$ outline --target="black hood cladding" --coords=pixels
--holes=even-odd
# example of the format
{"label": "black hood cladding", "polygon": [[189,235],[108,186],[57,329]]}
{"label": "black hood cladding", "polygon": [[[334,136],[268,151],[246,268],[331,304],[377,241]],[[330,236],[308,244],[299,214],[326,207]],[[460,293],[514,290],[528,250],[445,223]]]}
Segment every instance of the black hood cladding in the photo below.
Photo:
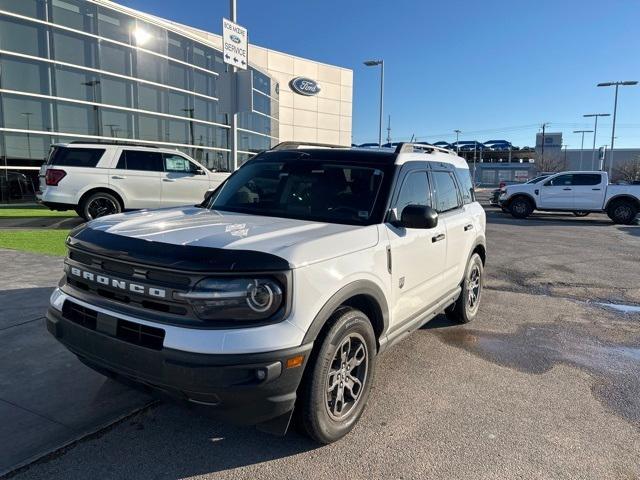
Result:
{"label": "black hood cladding", "polygon": [[269,253],[249,250],[228,249],[186,245],[178,245],[152,241],[124,236],[93,229],[86,224],[71,230],[67,243],[69,247],[77,249],[90,253],[128,262],[155,266],[168,269],[208,273],[268,272],[285,271],[291,268],[287,260]]}

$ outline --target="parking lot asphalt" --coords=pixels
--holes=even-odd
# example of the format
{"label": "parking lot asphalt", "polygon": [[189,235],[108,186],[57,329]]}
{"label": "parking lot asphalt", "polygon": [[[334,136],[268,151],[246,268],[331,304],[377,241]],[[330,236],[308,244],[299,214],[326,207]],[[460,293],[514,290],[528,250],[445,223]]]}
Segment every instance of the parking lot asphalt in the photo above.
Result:
{"label": "parking lot asphalt", "polygon": [[17,479],[154,478],[287,479],[314,478],[451,478],[488,479],[522,478],[629,479],[640,476],[640,313],[622,313],[601,303],[640,305],[640,226],[614,226],[605,216],[593,214],[584,219],[562,214],[537,214],[526,220],[517,220],[488,207],[488,253],[487,276],[479,317],[472,325],[452,325],[441,315],[381,357],[370,402],[358,426],[344,440],[321,448],[292,430],[282,439],[258,432],[252,428],[225,425],[194,412],[171,404],[160,404],[16,473]]}

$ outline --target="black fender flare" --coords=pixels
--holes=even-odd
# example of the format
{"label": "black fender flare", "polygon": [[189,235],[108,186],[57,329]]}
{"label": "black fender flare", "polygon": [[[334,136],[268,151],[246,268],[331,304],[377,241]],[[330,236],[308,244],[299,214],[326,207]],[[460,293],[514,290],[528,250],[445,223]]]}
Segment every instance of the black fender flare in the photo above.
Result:
{"label": "black fender flare", "polygon": [[640,207],[640,200],[639,200],[631,195],[623,193],[613,197],[608,200],[606,205],[605,205],[603,210],[606,212],[611,204],[616,201],[621,200],[628,200],[635,204],[639,209]]}
{"label": "black fender flare", "polygon": [[[329,299],[315,316],[304,337],[302,344],[304,344],[315,341],[324,326],[338,308],[350,299],[361,294],[376,302],[380,312],[380,319],[370,318],[372,322],[382,322],[378,330],[378,341],[383,337],[389,326],[389,310],[386,298],[381,288],[371,280],[357,280],[344,286],[333,295]],[[375,331],[377,325],[373,325]]]}

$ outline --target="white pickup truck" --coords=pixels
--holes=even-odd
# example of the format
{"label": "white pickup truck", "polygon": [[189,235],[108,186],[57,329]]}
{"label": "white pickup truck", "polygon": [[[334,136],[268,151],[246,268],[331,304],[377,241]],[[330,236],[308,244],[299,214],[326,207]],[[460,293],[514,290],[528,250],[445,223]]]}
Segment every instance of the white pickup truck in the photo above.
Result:
{"label": "white pickup truck", "polygon": [[551,211],[565,211],[572,212],[577,216],[585,216],[592,212],[605,212],[615,224],[629,224],[633,223],[640,210],[640,185],[625,185],[609,184],[608,173],[600,171],[567,171],[548,176],[534,183],[519,184],[506,186],[499,198],[500,206],[517,218],[527,218],[534,210]]}

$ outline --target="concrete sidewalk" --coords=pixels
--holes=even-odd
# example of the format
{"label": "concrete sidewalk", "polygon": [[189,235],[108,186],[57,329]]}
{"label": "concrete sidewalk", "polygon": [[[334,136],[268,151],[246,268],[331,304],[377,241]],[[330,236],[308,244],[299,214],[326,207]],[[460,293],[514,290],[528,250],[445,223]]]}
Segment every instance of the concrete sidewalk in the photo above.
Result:
{"label": "concrete sidewalk", "polygon": [[150,397],[120,385],[94,372],[84,365],[53,338],[46,329],[44,319],[50,293],[60,278],[62,271],[62,258],[38,255],[0,249],[0,264],[2,268],[0,278],[0,423],[0,476],[76,440],[96,431],[147,405],[152,401]]}

